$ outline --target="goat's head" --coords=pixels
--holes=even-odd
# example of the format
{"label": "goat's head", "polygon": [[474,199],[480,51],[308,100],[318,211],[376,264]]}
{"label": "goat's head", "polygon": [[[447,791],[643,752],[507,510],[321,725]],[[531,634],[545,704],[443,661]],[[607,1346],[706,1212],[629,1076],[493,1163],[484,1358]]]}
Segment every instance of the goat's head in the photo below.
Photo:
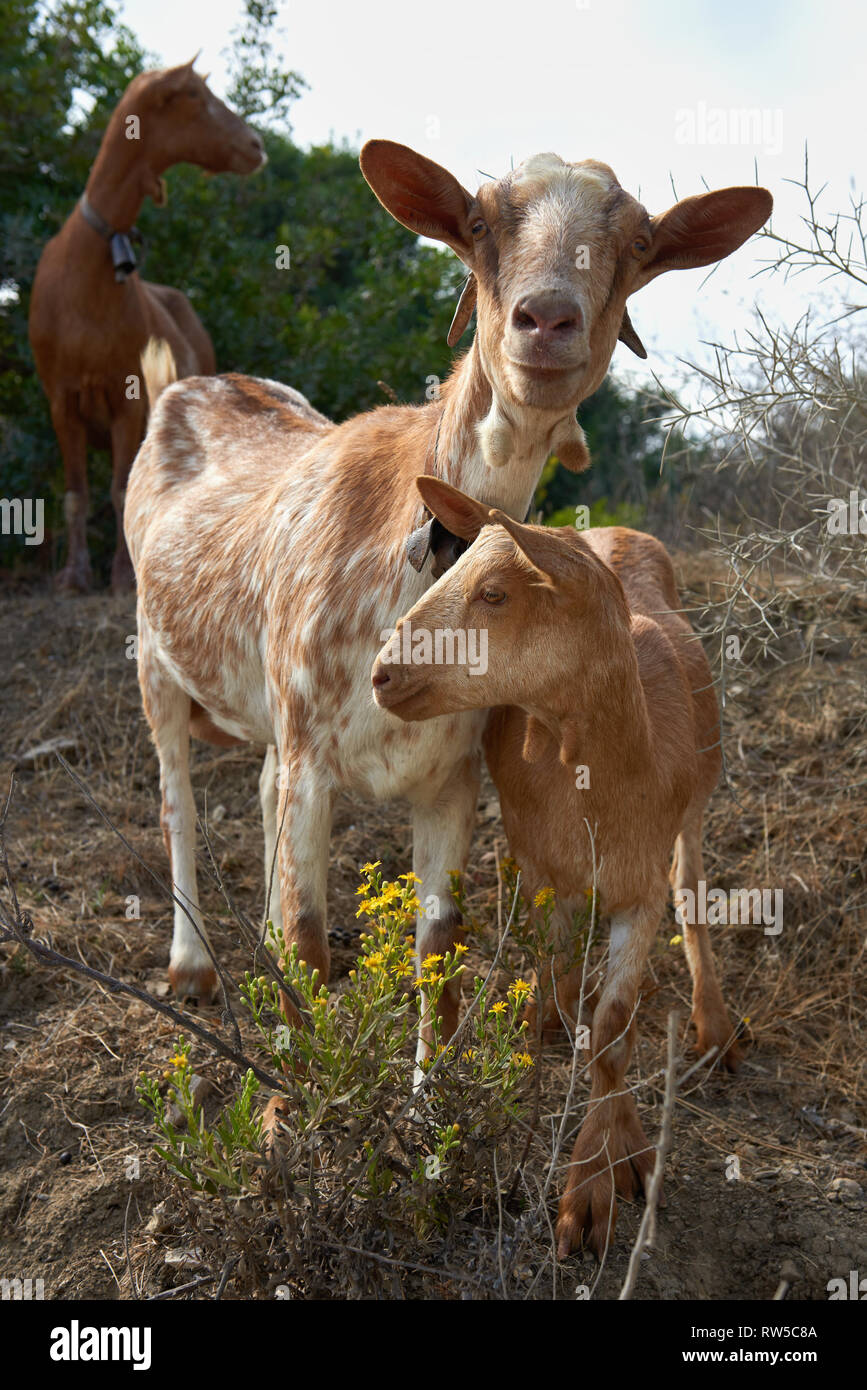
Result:
{"label": "goat's head", "polygon": [[[576,669],[575,639],[564,640],[564,631],[580,634],[582,619],[595,634],[604,611],[607,622],[628,629],[629,615],[621,583],[572,527],[552,528],[524,525],[436,478],[416,479],[425,504],[448,531],[473,544],[401,620],[372,667],[372,683],[376,703],[407,721],[419,720],[454,711],[513,704],[531,710],[551,707]],[[588,650],[583,656],[590,661],[595,653]]]}
{"label": "goat's head", "polygon": [[[129,86],[115,116],[116,120],[126,121],[130,116],[139,116],[141,151],[155,176],[173,164],[184,162],[195,164],[210,173],[232,172],[247,175],[267,162],[261,137],[211,92],[203,78],[193,70],[193,61],[174,68],[140,74]],[[158,188],[153,194],[158,202],[162,200]]]}
{"label": "goat's head", "polygon": [[[766,221],[773,207],[770,193],[759,187],[736,187],[687,198],[655,218],[622,188],[610,167],[593,159],[571,164],[550,153],[534,156],[498,181],[484,183],[473,196],[447,170],[405,146],[373,139],[361,151],[361,171],[381,202],[398,221],[414,232],[440,240],[453,249],[471,273],[449,340],[453,343],[466,325],[476,299],[478,307],[477,345],[496,403],[507,415],[517,407],[532,407],[554,416],[573,410],[602,382],[619,336],[640,355],[646,355],[625,311],[628,297],[665,270],[709,265],[729,255]],[[503,463],[508,441],[488,461]]]}

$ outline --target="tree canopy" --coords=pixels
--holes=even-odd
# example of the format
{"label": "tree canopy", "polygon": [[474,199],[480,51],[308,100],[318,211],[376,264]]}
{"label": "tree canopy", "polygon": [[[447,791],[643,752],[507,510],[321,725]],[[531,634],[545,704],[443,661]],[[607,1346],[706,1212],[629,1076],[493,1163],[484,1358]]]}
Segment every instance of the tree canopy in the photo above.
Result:
{"label": "tree canopy", "polygon": [[[229,103],[261,130],[270,162],[264,171],[245,180],[230,175],[209,178],[185,164],[168,171],[169,202],[164,209],[145,203],[138,223],[145,240],[143,277],[176,286],[189,296],[214,341],[219,368],[275,378],[301,389],[322,412],[338,421],[385,400],[422,401],[431,377],[446,378],[452,357],[445,340],[464,269],[452,254],[415,240],[384,211],[361,177],[356,152],[344,143],[301,149],[292,140],[287,114],[304,85],[301,75],[281,68],[270,45],[278,12],[275,0],[247,0],[243,20],[233,34]],[[161,61],[145,51],[106,0],[65,0],[49,8],[39,0],[0,0],[0,61],[4,95],[0,116],[0,496],[45,496],[49,520],[59,523],[63,486],[59,452],[26,337],[29,296],[40,251],[66,220],[82,190],[111,111],[134,74]],[[645,425],[647,409],[609,378],[580,412],[594,459],[593,473],[577,478],[549,466],[538,499],[549,513],[600,497],[642,502],[658,465],[660,437]],[[105,560],[113,542],[106,456],[91,463],[93,550]]]}

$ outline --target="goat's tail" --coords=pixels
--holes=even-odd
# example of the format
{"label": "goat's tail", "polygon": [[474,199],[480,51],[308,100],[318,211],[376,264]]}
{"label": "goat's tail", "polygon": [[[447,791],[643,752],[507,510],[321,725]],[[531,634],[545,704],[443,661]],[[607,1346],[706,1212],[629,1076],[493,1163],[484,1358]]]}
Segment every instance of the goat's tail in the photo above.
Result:
{"label": "goat's tail", "polygon": [[166,388],[178,379],[177,365],[171,347],[166,340],[150,337],[141,356],[141,363],[149,409],[152,412],[159,396]]}

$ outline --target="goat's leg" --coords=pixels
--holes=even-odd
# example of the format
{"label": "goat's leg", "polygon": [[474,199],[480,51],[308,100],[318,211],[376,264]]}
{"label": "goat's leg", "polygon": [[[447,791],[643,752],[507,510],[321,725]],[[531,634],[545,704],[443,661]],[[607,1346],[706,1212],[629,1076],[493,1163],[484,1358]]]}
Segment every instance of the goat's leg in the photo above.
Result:
{"label": "goat's leg", "polygon": [[269,745],[264,759],[259,782],[260,799],[263,819],[264,837],[265,899],[265,918],[271,920],[278,933],[282,930],[283,922],[280,897],[280,879],[275,854],[278,835],[277,813],[278,795],[277,789],[278,763],[277,748],[273,745]]}
{"label": "goat's leg", "polygon": [[215,996],[218,981],[198,901],[195,855],[196,814],[189,772],[189,733],[190,699],[165,671],[150,648],[146,625],[139,619],[139,676],[145,713],[151,729],[159,760],[162,799],[161,824],[170,864],[174,898],[174,926],[169,965],[169,979],[176,996],[208,1003]]}
{"label": "goat's leg", "polygon": [[[697,1032],[699,1053],[703,1055],[714,1046],[718,1048],[721,1062],[730,1071],[736,1070],[740,1057],[740,1051],[728,1011],[725,1005],[715,969],[707,925],[703,922],[690,923],[687,919],[681,926],[685,951],[693,983],[692,1016]],[[677,904],[681,890],[689,890],[695,904],[698,900],[698,884],[704,877],[702,854],[702,810],[689,809],[676,844],[670,878]]]}
{"label": "goat's leg", "polygon": [[[551,940],[540,943],[538,968],[530,978],[533,989],[525,1015],[529,1026],[527,1032],[528,1040],[533,1043],[538,1037],[540,1009],[542,1041],[555,1041],[562,1036],[564,1024],[570,1027],[577,1022],[584,962],[577,959],[574,920],[575,914],[585,900],[577,898],[556,899],[550,921]],[[541,932],[542,918],[534,909],[534,921]],[[590,1000],[589,992],[583,1003],[586,1008]]]}
{"label": "goat's leg", "polygon": [[605,983],[592,1023],[591,1092],[587,1114],[575,1142],[567,1184],[561,1200],[556,1230],[558,1254],[562,1259],[586,1236],[590,1247],[600,1258],[610,1238],[616,1218],[616,1194],[628,1198],[647,1188],[654,1163],[654,1151],[642,1127],[633,1096],[625,1090],[625,1076],[632,1053],[639,990],[652,940],[659,922],[662,902],[652,908],[645,907],[612,918],[608,966]]}
{"label": "goat's leg", "polygon": [[312,761],[297,755],[289,759],[283,751],[292,747],[286,736],[280,742],[280,753],[271,761],[276,773],[276,807],[273,831],[277,845],[277,875],[279,879],[280,907],[286,950],[297,944],[299,957],[311,972],[318,970],[320,984],[329,981],[330,953],[327,936],[326,911],[327,872],[334,794],[332,781],[327,772]]}
{"label": "goat's leg", "polygon": [[130,592],[135,582],[132,563],[127,549],[123,525],[124,500],[129,473],[142,439],[144,420],[143,410],[135,408],[140,403],[128,402],[124,411],[113,418],[111,426],[112,473],[111,496],[116,518],[116,548],[112,563],[111,586],[114,593]]}
{"label": "goat's leg", "polygon": [[[417,925],[416,942],[419,971],[425,958],[432,954],[443,956],[463,940],[462,918],[451,892],[450,873],[464,871],[471,844],[480,779],[480,753],[469,754],[431,800],[424,795],[413,799],[413,870],[421,882],[415,886],[420,904]],[[459,977],[445,986],[439,1004],[442,1042],[447,1042],[456,1030],[461,989]],[[434,1039],[432,1021],[423,1021],[416,1058],[421,1061],[430,1055]],[[429,1007],[424,999],[423,1010],[426,1015]]]}
{"label": "goat's leg", "polygon": [[[283,937],[286,952],[297,944],[299,957],[311,972],[318,971],[318,984],[328,983],[330,963],[326,916],[327,876],[334,793],[331,781],[322,770],[298,757],[290,763],[273,745],[267,749],[259,782],[264,829],[265,853],[266,914]],[[263,1134],[269,1146],[288,1112],[286,1097],[279,1094],[269,1100],[262,1117]],[[299,1024],[297,1012],[285,992],[281,993],[281,1008],[289,1025]],[[297,1067],[288,1058],[282,1063],[286,1072]],[[290,736],[284,732],[281,748],[290,748]]]}
{"label": "goat's leg", "polygon": [[64,512],[67,534],[68,550],[66,564],[56,577],[56,585],[59,590],[86,592],[91,586],[91,571],[87,545],[86,527],[89,501],[87,478],[87,427],[74,408],[65,398],[51,403],[51,416],[62,454],[65,481]]}

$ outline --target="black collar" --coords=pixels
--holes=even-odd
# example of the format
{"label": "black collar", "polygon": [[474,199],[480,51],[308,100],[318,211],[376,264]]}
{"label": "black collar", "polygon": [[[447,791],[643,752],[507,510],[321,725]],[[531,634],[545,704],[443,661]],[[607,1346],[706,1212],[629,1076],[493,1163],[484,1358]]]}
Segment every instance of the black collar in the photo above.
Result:
{"label": "black collar", "polygon": [[137,227],[133,226],[126,232],[115,231],[105,220],[93,206],[85,191],[79,201],[79,207],[83,217],[90,227],[109,243],[116,282],[123,282],[137,267],[136,257],[131,244],[133,240],[142,245],[143,239]]}

